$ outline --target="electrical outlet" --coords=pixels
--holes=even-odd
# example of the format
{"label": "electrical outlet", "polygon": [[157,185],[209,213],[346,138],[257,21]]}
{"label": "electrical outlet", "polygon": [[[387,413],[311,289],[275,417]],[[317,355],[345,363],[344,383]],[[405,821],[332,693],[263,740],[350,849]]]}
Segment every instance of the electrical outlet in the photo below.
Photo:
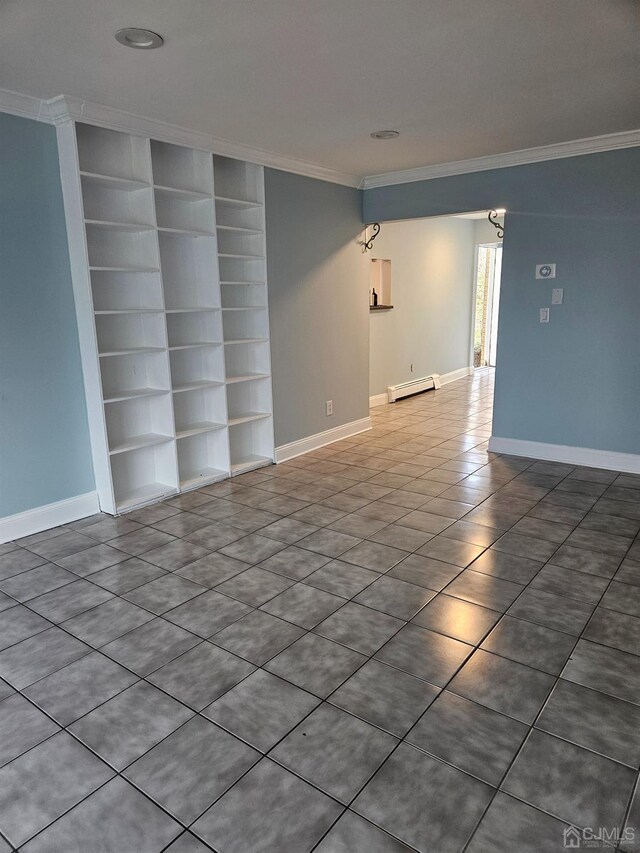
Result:
{"label": "electrical outlet", "polygon": [[559,305],[563,304],[563,288],[554,288],[552,291],[552,296],[551,305]]}
{"label": "electrical outlet", "polygon": [[412,363],[410,366],[410,372],[414,373],[413,372],[414,370],[414,366]]}
{"label": "electrical outlet", "polygon": [[333,402],[332,400],[328,400],[327,402],[326,400],[326,416],[330,416],[333,415]]}
{"label": "electrical outlet", "polygon": [[543,308],[540,308],[539,317],[539,323],[549,323],[550,319],[550,309],[547,307]]}

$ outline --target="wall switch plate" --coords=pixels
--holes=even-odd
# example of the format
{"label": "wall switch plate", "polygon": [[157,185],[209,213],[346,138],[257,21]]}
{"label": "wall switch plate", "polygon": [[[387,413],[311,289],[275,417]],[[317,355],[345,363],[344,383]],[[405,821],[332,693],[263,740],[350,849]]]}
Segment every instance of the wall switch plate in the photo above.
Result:
{"label": "wall switch plate", "polygon": [[333,415],[333,402],[332,400],[328,400],[327,402],[326,400],[326,416],[330,416]]}
{"label": "wall switch plate", "polygon": [[551,305],[559,305],[563,304],[563,288],[554,288],[552,291],[552,296]]}
{"label": "wall switch plate", "polygon": [[540,309],[539,316],[539,323],[549,323],[550,319],[550,309],[547,307]]}
{"label": "wall switch plate", "polygon": [[535,279],[547,279],[556,277],[556,263],[547,264],[540,264],[536,265],[535,270]]}

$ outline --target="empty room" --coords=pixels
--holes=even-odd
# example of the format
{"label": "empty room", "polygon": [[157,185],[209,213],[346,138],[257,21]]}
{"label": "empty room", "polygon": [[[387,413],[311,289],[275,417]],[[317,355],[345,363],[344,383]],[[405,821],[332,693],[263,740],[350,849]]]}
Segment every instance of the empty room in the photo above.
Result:
{"label": "empty room", "polygon": [[324,0],[183,0],[6,0],[0,6],[0,853],[561,853],[567,849],[640,852],[640,3],[636,0]]}

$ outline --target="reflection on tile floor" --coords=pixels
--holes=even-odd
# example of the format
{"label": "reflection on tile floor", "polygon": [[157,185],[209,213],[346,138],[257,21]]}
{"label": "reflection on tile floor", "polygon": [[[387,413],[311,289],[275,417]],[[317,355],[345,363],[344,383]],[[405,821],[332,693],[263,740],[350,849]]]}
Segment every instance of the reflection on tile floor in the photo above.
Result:
{"label": "reflection on tile floor", "polygon": [[[101,515],[0,547],[0,849],[37,853],[236,853],[273,852],[377,853],[542,853],[565,850],[565,832],[603,829],[623,851],[640,850],[640,476],[488,454],[493,386],[492,371],[478,371],[474,378],[372,412],[373,430],[296,459],[184,495],[116,519]],[[590,849],[615,849],[601,840]]]}

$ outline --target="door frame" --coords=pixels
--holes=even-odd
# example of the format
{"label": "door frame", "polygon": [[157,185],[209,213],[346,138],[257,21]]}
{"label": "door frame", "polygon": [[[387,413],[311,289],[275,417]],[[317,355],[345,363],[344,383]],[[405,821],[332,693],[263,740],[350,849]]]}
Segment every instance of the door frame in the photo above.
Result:
{"label": "door frame", "polygon": [[[494,241],[475,244],[474,249],[474,257],[471,302],[471,320],[469,350],[469,366],[470,376],[475,372],[474,360],[474,354],[476,314],[476,298],[478,267],[478,259],[479,249],[484,248],[503,248],[503,241]],[[493,297],[495,261],[495,257],[492,262],[490,281],[490,291],[488,295],[488,302],[493,303]],[[491,324],[490,320],[487,331],[490,332]]]}

